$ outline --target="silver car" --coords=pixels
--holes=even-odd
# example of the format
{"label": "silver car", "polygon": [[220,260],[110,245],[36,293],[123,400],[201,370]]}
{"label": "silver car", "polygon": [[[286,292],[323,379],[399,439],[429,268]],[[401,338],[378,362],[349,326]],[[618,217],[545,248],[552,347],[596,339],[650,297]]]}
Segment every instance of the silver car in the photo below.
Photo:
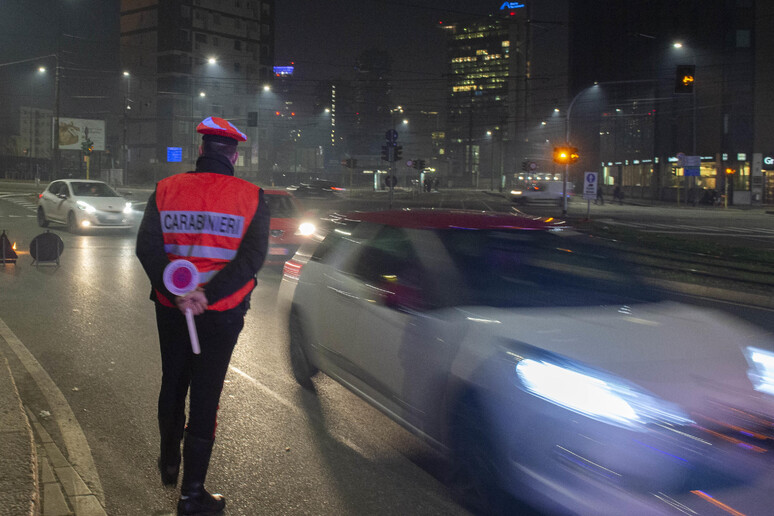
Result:
{"label": "silver car", "polygon": [[46,227],[52,222],[66,224],[70,232],[75,233],[88,230],[101,228],[128,229],[133,225],[132,204],[107,184],[101,181],[74,179],[63,179],[51,182],[39,196],[37,215],[38,224],[42,227]]}

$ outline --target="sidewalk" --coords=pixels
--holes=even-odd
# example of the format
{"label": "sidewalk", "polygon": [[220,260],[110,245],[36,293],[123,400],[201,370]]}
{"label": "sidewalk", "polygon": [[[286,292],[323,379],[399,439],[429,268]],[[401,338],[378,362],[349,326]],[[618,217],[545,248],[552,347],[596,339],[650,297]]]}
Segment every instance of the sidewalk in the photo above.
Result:
{"label": "sidewalk", "polygon": [[0,506],[5,514],[15,516],[40,514],[38,487],[39,485],[37,455],[32,430],[23,407],[6,358],[0,355],[0,457],[4,466],[0,469]]}
{"label": "sidewalk", "polygon": [[97,499],[68,461],[33,413],[24,409],[6,358],[0,354],[0,457],[2,464],[0,471],[0,513],[10,516],[106,516],[106,512]]}

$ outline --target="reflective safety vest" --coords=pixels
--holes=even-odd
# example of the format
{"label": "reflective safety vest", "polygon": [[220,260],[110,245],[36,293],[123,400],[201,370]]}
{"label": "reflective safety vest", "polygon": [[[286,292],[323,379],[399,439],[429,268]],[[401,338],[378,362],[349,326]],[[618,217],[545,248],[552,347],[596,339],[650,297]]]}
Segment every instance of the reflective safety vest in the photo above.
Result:
{"label": "reflective safety vest", "polygon": [[[193,263],[199,272],[200,286],[205,284],[234,258],[245,233],[257,210],[259,199],[259,187],[236,177],[216,173],[198,172],[177,174],[164,179],[156,185],[156,204],[160,215],[165,251],[170,260],[185,259]],[[238,306],[257,284],[253,278],[234,293],[208,306],[208,310],[224,311]],[[156,296],[160,303],[174,308],[174,303],[156,290]]]}

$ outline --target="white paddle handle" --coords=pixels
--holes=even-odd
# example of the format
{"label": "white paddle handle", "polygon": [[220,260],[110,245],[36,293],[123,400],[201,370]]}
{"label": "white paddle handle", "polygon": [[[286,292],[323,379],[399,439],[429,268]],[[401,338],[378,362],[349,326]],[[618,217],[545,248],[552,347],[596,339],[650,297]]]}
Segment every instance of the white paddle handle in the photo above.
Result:
{"label": "white paddle handle", "polygon": [[192,349],[194,354],[200,354],[200,347],[196,328],[193,314],[190,308],[185,310],[185,315],[187,323],[190,340]]}

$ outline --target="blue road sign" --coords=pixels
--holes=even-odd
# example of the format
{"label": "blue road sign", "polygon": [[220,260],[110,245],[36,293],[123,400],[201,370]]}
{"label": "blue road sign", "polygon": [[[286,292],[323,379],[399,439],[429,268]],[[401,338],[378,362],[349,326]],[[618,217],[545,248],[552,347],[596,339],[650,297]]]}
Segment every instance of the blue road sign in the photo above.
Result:
{"label": "blue road sign", "polygon": [[178,147],[167,147],[167,162],[182,162],[182,148]]}

